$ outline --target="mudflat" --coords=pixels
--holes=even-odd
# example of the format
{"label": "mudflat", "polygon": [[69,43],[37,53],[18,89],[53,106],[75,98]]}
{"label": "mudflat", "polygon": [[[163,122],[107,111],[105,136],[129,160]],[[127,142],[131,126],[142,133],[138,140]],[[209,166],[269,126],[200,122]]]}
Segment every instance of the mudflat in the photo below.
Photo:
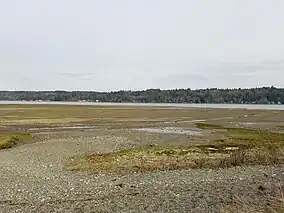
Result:
{"label": "mudflat", "polygon": [[283,212],[284,169],[283,165],[284,127],[284,111],[266,110],[182,108],[119,106],[78,106],[56,105],[2,105],[0,112],[0,180],[0,208],[2,212],[270,212]]}

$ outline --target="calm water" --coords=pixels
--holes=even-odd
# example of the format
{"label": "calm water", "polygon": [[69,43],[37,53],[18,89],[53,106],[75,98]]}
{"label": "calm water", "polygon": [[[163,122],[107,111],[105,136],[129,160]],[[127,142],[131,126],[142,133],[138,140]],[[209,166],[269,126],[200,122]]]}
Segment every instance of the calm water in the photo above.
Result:
{"label": "calm water", "polygon": [[32,102],[24,101],[0,101],[0,105],[9,104],[26,104],[55,105],[57,104],[62,105],[87,105],[91,106],[95,105],[108,106],[157,106],[164,107],[185,108],[219,108],[240,109],[255,109],[274,110],[284,110],[284,105],[271,105],[249,104],[189,104],[167,103],[106,103],[98,102],[100,103],[94,102],[43,102],[45,101],[40,102],[36,101]]}

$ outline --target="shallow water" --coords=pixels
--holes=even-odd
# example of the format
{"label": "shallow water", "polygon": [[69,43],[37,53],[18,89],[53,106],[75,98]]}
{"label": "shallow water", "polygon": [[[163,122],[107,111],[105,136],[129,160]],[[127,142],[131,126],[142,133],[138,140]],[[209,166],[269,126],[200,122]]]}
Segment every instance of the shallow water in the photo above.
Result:
{"label": "shallow water", "polygon": [[137,128],[132,130],[139,131],[140,131],[152,133],[172,134],[182,134],[187,135],[200,136],[204,134],[200,131],[196,130],[190,130],[181,128],[171,127],[166,127],[162,128]]}
{"label": "shallow water", "polygon": [[158,107],[156,106],[164,107],[185,108],[217,108],[238,109],[252,109],[273,110],[284,110],[284,105],[275,105],[269,104],[265,105],[257,104],[190,104],[168,103],[114,103],[92,102],[67,102],[37,101],[0,101],[0,105],[9,104],[26,104],[47,105],[57,105],[55,104],[64,105],[86,105],[93,106],[97,105],[106,106],[149,106]]}

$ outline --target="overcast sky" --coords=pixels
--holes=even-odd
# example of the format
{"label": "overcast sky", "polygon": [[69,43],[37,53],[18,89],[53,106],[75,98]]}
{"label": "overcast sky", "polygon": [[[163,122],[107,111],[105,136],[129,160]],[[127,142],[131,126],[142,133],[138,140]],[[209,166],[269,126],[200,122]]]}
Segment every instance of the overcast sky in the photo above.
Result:
{"label": "overcast sky", "polygon": [[219,87],[223,88],[269,86],[284,87],[284,0],[278,0],[123,0],[12,0],[0,1],[0,90],[88,90],[105,91],[125,89],[166,88],[198,88]]}

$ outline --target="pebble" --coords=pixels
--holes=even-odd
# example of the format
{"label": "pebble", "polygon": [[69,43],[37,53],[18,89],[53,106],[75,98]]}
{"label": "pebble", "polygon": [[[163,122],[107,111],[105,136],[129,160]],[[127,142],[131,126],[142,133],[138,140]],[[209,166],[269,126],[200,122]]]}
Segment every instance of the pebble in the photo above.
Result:
{"label": "pebble", "polygon": [[[13,204],[27,201],[28,205],[10,205],[9,202],[3,204],[8,210],[4,213],[15,212],[50,212],[163,212],[216,212],[212,203],[212,198],[214,198],[214,202],[218,203],[221,191],[224,201],[231,191],[237,195],[242,195],[250,190],[243,191],[243,187],[250,187],[250,182],[253,177],[257,177],[262,180],[267,180],[261,173],[273,171],[273,175],[279,172],[284,175],[283,167],[275,168],[261,166],[257,167],[245,167],[215,170],[193,170],[167,171],[135,175],[127,175],[123,177],[102,174],[98,175],[79,174],[70,172],[62,171],[60,161],[61,157],[66,155],[66,157],[73,156],[74,153],[72,145],[68,146],[65,140],[59,143],[55,140],[40,145],[34,144],[25,148],[25,146],[1,152],[0,159],[0,197],[2,202],[11,200]],[[104,144],[109,144],[113,147],[113,137],[104,137]],[[50,150],[47,158],[46,152],[41,150]],[[76,209],[78,205],[83,207],[80,210]],[[93,140],[99,150],[97,141]],[[19,154],[17,149],[22,150]],[[55,143],[58,147],[54,148]],[[50,167],[55,169],[46,169]],[[87,151],[83,149],[81,152]],[[14,190],[10,189],[14,186]],[[75,200],[77,202],[69,202]]]}

